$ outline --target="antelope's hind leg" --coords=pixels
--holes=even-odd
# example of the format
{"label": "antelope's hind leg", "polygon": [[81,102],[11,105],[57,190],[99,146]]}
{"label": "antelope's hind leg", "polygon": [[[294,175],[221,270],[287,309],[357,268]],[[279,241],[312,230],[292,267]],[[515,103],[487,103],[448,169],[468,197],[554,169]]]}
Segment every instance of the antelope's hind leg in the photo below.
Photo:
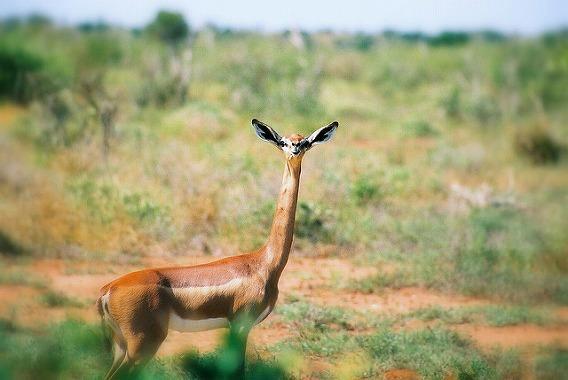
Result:
{"label": "antelope's hind leg", "polygon": [[122,341],[113,333],[112,339],[113,341],[113,362],[110,368],[105,377],[105,380],[112,379],[115,374],[123,364],[126,360],[126,342]]}
{"label": "antelope's hind leg", "polygon": [[165,306],[164,298],[160,296],[158,287],[132,287],[123,289],[116,289],[110,300],[111,312],[114,316],[113,320],[117,322],[115,328],[121,333],[121,337],[124,342],[125,355],[123,360],[119,365],[112,376],[127,374],[140,369],[153,357],[167,336],[169,309]]}

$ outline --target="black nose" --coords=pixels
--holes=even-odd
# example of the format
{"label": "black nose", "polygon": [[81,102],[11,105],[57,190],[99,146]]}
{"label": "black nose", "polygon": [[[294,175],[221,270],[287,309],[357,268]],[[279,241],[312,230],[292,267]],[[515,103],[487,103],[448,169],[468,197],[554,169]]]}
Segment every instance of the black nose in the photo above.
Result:
{"label": "black nose", "polygon": [[300,152],[300,148],[295,146],[292,149],[292,153],[294,154],[298,154]]}

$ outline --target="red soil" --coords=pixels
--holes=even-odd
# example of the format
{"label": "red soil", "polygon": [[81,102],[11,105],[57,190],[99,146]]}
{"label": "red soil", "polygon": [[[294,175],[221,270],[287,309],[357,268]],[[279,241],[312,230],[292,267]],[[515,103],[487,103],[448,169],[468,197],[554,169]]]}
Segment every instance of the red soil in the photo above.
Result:
{"label": "red soil", "polygon": [[[289,295],[303,296],[309,301],[323,306],[330,305],[352,309],[362,312],[391,315],[431,306],[456,307],[488,304],[492,301],[456,295],[448,295],[421,288],[387,289],[381,294],[364,294],[330,287],[334,278],[347,279],[360,278],[373,274],[375,270],[355,266],[347,260],[334,258],[297,258],[292,259],[282,276],[280,304]],[[38,260],[20,269],[45,281],[51,290],[94,304],[101,286],[118,276],[116,265],[109,263],[98,263],[94,274],[91,262],[67,262],[63,260]],[[554,344],[568,348],[568,308],[557,308],[558,317],[565,321],[561,325],[549,326],[520,325],[516,326],[494,327],[466,324],[454,326],[456,331],[470,337],[482,347],[488,348],[496,345],[508,348],[531,347]],[[39,297],[44,290],[18,285],[1,285],[0,290],[0,316],[7,318],[16,315],[19,323],[26,325],[35,325],[64,319],[70,316],[93,322],[99,319],[94,307],[78,308],[48,308],[39,301]],[[187,334],[172,331],[159,351],[159,355],[170,355],[194,348],[207,351],[216,347],[223,330]],[[287,339],[293,335],[286,325],[279,323],[278,316],[272,315],[267,321],[253,330],[250,340],[251,347],[268,345]],[[143,267],[172,265],[163,258],[149,260],[140,266],[124,265],[120,266],[120,274]],[[399,369],[388,372],[385,378],[396,379],[413,378],[396,376],[411,376],[409,370]],[[183,262],[195,263],[207,261],[211,258],[199,256]],[[173,264],[180,264],[183,260],[175,259]],[[8,263],[6,269],[17,267]],[[413,328],[412,324],[401,328]]]}

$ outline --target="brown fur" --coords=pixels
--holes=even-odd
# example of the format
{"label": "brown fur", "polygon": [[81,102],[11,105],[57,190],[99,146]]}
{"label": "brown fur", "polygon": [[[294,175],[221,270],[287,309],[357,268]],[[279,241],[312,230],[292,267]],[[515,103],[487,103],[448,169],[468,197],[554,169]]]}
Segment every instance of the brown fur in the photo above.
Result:
{"label": "brown fur", "polygon": [[[254,252],[195,266],[170,267],[141,270],[120,277],[101,288],[97,306],[104,319],[105,309],[110,319],[105,321],[110,325],[115,324],[112,336],[115,347],[115,362],[106,377],[111,379],[123,367],[144,362],[153,356],[167,335],[170,313],[174,313],[185,319],[227,318],[231,322],[244,313],[256,320],[266,308],[274,308],[278,295],[278,281],[287,261],[292,244],[295,214],[303,153],[287,159],[280,193],[269,238],[266,245]],[[291,135],[290,140],[297,143],[304,138],[299,135]],[[108,294],[108,305],[103,304],[102,297]],[[231,281],[239,286],[231,286]]]}

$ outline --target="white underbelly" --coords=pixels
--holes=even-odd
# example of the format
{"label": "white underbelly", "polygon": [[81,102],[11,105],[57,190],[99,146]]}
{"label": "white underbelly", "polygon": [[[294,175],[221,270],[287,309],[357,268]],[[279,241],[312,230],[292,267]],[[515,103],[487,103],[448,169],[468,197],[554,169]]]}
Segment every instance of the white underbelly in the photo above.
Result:
{"label": "white underbelly", "polygon": [[184,319],[178,316],[176,313],[172,312],[170,315],[169,325],[169,329],[181,332],[193,332],[211,330],[221,328],[228,327],[229,323],[227,318],[212,318],[196,320],[190,319]]}

